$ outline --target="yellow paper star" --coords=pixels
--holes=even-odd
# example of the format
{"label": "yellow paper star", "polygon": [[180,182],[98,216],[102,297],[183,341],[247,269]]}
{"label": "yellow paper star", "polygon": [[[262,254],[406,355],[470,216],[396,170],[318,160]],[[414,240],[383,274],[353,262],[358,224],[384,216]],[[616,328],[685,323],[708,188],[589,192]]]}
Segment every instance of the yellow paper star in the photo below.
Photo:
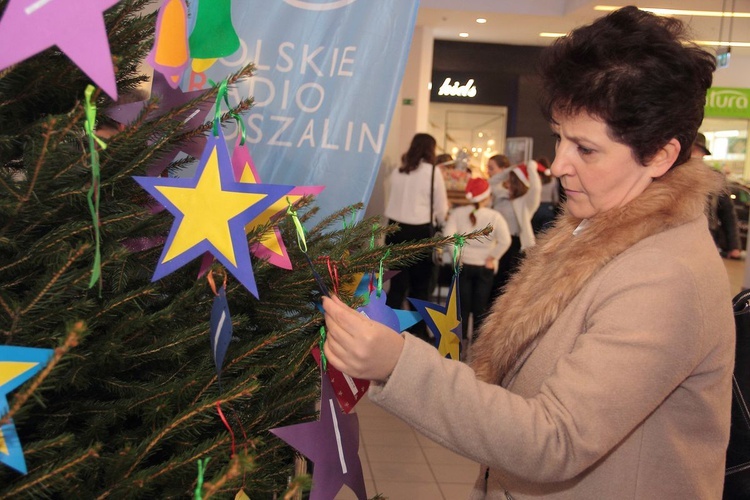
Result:
{"label": "yellow paper star", "polygon": [[409,299],[416,308],[430,329],[435,335],[438,342],[437,348],[441,355],[455,360],[459,360],[460,350],[460,336],[462,322],[460,316],[458,286],[458,281],[455,275],[448,293],[446,306],[441,306],[429,302],[416,299]]}
{"label": "yellow paper star", "polygon": [[[192,188],[161,186],[155,186],[184,216],[182,221],[162,262],[166,262],[194,247],[206,239],[235,266],[237,266],[231,232],[228,224],[217,224],[216,221],[227,221],[237,216],[267,196],[266,194],[223,191],[221,183],[217,151],[214,149],[196,186]],[[206,205],[210,200],[211,206]]]}
{"label": "yellow paper star", "polygon": [[223,136],[207,136],[206,146],[193,178],[134,177],[136,181],[169,211],[176,216],[152,280],[157,280],[207,252],[213,255],[257,298],[257,286],[254,279],[245,230],[247,224],[292,190],[294,186],[266,184],[253,184],[241,183],[235,180],[231,163]]}

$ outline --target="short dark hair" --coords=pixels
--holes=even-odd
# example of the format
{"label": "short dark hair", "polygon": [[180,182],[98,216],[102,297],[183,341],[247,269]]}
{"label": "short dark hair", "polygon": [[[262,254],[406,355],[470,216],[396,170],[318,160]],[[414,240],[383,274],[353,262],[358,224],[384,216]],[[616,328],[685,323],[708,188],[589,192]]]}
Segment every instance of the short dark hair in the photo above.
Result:
{"label": "short dark hair", "polygon": [[543,52],[539,62],[543,84],[542,111],[547,119],[554,123],[554,115],[572,115],[583,112],[603,120],[607,125],[612,139],[628,146],[639,163],[646,164],[674,137],[680,142],[681,150],[674,164],[678,165],[687,161],[697,131],[703,119],[706,93],[712,82],[715,60],[713,56],[688,40],[686,27],[677,19],[658,16],[629,6],[617,10],[559,39]]}
{"label": "short dark hair", "polygon": [[503,169],[510,167],[510,162],[506,155],[498,154],[490,157],[488,161],[494,161],[498,168]]}
{"label": "short dark hair", "polygon": [[413,138],[407,152],[402,155],[402,165],[399,170],[402,173],[409,173],[417,168],[422,160],[433,165],[435,164],[435,157],[436,141],[434,137],[429,134],[423,133],[417,133]]}

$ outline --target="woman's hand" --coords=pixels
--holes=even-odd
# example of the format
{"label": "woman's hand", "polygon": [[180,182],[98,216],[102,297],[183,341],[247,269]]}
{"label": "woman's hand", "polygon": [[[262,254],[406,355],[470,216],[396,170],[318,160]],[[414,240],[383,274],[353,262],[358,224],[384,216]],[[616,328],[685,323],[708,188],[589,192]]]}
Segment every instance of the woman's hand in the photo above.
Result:
{"label": "woman's hand", "polygon": [[339,370],[350,376],[367,380],[384,381],[389,377],[398,360],[404,345],[404,337],[384,325],[370,319],[346,305],[337,297],[323,297],[327,335],[323,350],[329,362]]}

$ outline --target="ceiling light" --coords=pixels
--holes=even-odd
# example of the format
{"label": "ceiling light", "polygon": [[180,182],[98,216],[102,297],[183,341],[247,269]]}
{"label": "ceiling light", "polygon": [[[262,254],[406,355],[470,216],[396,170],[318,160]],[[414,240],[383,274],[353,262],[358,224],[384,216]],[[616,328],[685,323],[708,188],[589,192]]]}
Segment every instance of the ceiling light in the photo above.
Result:
{"label": "ceiling light", "polygon": [[703,46],[719,46],[728,47],[726,46],[733,47],[750,47],[750,42],[734,42],[703,40],[692,40],[695,44]]}
{"label": "ceiling light", "polygon": [[459,37],[465,38],[469,37],[469,34],[465,32],[461,32],[463,33],[459,33]]}
{"label": "ceiling light", "polygon": [[[692,42],[696,44],[701,46],[722,47],[743,47],[745,48],[750,47],[750,42],[733,42],[710,40],[693,40]],[[552,38],[557,38],[562,37],[567,35],[567,33],[546,32],[539,33],[539,37]]]}
{"label": "ceiling light", "polygon": [[476,21],[476,23],[480,24],[484,24],[488,21],[484,18],[477,18]]}
{"label": "ceiling light", "polygon": [[[730,12],[714,11],[692,10],[657,8],[638,7],[639,9],[663,16],[685,16],[708,17],[725,17],[746,18],[750,18],[750,12]],[[622,8],[618,6],[596,5],[593,10],[602,11],[612,11]]]}

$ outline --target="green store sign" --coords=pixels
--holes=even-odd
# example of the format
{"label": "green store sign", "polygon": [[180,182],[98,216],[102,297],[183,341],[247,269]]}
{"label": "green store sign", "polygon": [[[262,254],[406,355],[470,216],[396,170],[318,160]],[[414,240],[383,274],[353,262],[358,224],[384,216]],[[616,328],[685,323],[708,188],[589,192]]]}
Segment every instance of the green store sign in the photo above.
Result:
{"label": "green store sign", "polygon": [[740,118],[745,119],[750,119],[750,89],[740,88],[713,87],[708,90],[706,99],[705,114],[706,117]]}

